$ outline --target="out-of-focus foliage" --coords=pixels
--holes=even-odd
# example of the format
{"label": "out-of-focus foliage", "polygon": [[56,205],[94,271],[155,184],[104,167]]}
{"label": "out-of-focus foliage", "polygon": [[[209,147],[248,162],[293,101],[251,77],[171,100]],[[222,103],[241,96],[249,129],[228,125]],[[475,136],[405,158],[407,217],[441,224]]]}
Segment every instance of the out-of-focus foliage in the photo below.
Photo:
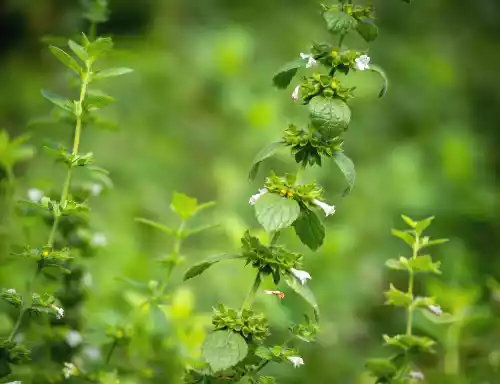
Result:
{"label": "out-of-focus foliage", "polygon": [[[500,272],[498,156],[500,88],[498,38],[500,31],[500,4],[496,1],[417,0],[409,6],[396,0],[376,2],[380,38],[370,46],[372,62],[384,68],[391,85],[384,99],[376,100],[382,83],[375,73],[360,73],[364,87],[357,87],[346,150],[357,166],[356,188],[337,204],[337,214],[327,223],[325,244],[304,267],[315,277],[310,283],[322,310],[319,344],[301,349],[305,364],[295,371],[270,365],[265,374],[278,376],[283,383],[372,383],[363,370],[366,357],[382,355],[380,334],[401,332],[402,314],[382,305],[389,275],[396,286],[405,281],[402,275],[385,270],[384,261],[405,250],[389,236],[401,212],[418,219],[433,214],[439,218],[429,233],[449,237],[451,242],[432,253],[444,273],[436,280],[430,276],[415,291],[433,297],[457,320],[452,325],[436,323],[424,315],[416,317],[414,326],[418,333],[434,337],[442,347],[437,355],[419,364],[428,382],[497,383],[500,372],[499,291]],[[255,154],[267,142],[280,140],[284,122],[303,116],[286,97],[272,87],[271,78],[279,66],[307,49],[312,35],[320,42],[325,36],[316,0],[239,1],[199,0],[110,1],[109,22],[98,26],[97,33],[113,35],[118,49],[105,60],[106,68],[120,65],[136,69],[126,80],[104,84],[105,92],[116,96],[117,102],[102,112],[102,128],[115,128],[109,121],[119,121],[119,132],[87,130],[83,136],[82,151],[91,150],[99,164],[110,170],[111,181],[99,201],[92,202],[92,226],[106,232],[108,245],[98,250],[98,257],[84,261],[93,274],[84,310],[85,322],[84,346],[93,343],[93,330],[121,322],[142,299],[122,279],[157,280],[163,277],[156,260],[170,251],[172,238],[133,220],[136,216],[167,223],[174,219],[167,214],[174,189],[204,201],[218,201],[217,207],[193,226],[219,221],[220,227],[187,240],[184,249],[190,265],[216,253],[237,252],[246,226],[259,227],[246,203],[259,184],[244,181]],[[29,132],[32,146],[71,140],[71,130],[47,117],[47,104],[38,91],[50,84],[53,91],[61,93],[67,78],[41,41],[58,42],[54,36],[77,36],[90,25],[82,20],[79,2],[48,0],[27,1],[7,0],[0,5],[1,55],[0,125],[14,139]],[[171,308],[159,314],[160,329],[152,352],[146,341],[150,327],[142,326],[127,349],[118,350],[112,359],[123,368],[146,348],[162,371],[172,376],[159,378],[147,370],[137,382],[179,382],[180,375],[169,351],[182,345],[184,358],[197,360],[208,319],[193,313],[208,314],[217,300],[237,307],[254,277],[229,261],[172,291]],[[2,287],[21,286],[31,272],[23,264],[9,262],[10,243],[17,244],[27,235],[33,243],[46,241],[47,230],[40,220],[10,220],[11,197],[2,190],[0,255]],[[64,171],[40,150],[32,160],[15,165],[18,199],[24,199],[29,188],[48,191],[63,184]],[[271,325],[284,333],[305,304],[291,295],[280,305],[272,296],[259,299],[256,305],[269,310]],[[337,201],[347,186],[339,171],[312,173]],[[0,333],[7,336],[17,313],[2,303]],[[294,164],[278,157],[269,162],[286,173]],[[311,252],[290,234],[283,234],[304,253]],[[180,283],[184,272],[181,265],[172,276],[172,284]],[[158,317],[138,315],[137,320],[142,325]],[[271,166],[263,163],[263,174]]]}

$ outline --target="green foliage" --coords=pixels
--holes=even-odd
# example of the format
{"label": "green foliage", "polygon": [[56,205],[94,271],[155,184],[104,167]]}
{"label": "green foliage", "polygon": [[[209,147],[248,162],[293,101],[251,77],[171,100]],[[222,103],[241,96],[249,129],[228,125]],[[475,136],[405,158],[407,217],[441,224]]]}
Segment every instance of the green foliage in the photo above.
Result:
{"label": "green foliage", "polygon": [[297,201],[275,194],[270,193],[263,196],[256,202],[255,207],[256,215],[257,219],[267,232],[275,232],[288,227],[291,226],[300,215],[300,207]]}
{"label": "green foliage", "polygon": [[286,64],[281,68],[277,72],[273,77],[273,83],[277,88],[282,89],[286,89],[297,73],[300,68],[306,68],[307,60],[302,58],[290,62]]}
{"label": "green foliage", "polygon": [[212,321],[215,330],[228,330],[241,335],[248,343],[255,342],[261,342],[269,336],[269,326],[263,313],[256,313],[250,310],[246,309],[239,311],[230,308],[226,308],[223,304],[219,304],[214,310]]}
{"label": "green foliage", "polygon": [[215,331],[207,336],[202,347],[202,355],[205,361],[209,364],[212,371],[217,372],[234,366],[246,357],[248,350],[247,344],[243,337],[236,333],[229,331]]}
{"label": "green foliage", "polygon": [[313,127],[327,137],[337,137],[346,130],[351,118],[351,113],[350,109],[346,103],[339,99],[330,99],[319,96],[312,99],[309,103],[309,113]]}
{"label": "green foliage", "polygon": [[24,143],[29,140],[29,136],[25,135],[18,137],[15,139],[11,140],[8,134],[5,130],[0,130],[0,165],[8,174],[12,174],[12,171],[15,164],[28,160],[34,155],[34,148]]}
{"label": "green foliage", "polygon": [[293,224],[296,233],[302,243],[309,247],[311,250],[316,251],[323,244],[325,236],[325,229],[323,225],[316,214],[308,208],[303,208],[299,217]]}
{"label": "green foliage", "polygon": [[215,264],[221,261],[225,260],[242,258],[245,257],[240,255],[234,254],[222,254],[220,255],[216,255],[205,258],[205,259],[189,268],[184,275],[184,280],[188,280],[201,274],[206,270]]}
{"label": "green foliage", "polygon": [[271,157],[275,154],[279,147],[284,144],[281,142],[273,142],[261,150],[255,157],[252,163],[251,170],[249,174],[249,179],[254,180],[257,175],[260,164],[267,159]]}

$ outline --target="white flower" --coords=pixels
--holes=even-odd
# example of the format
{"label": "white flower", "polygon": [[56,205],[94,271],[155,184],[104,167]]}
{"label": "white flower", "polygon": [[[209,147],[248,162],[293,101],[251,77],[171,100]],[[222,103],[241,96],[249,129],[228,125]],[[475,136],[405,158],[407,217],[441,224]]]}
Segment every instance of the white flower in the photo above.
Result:
{"label": "white flower", "polygon": [[266,188],[261,188],[258,193],[251,196],[250,200],[249,198],[249,203],[250,205],[254,205],[260,197],[261,197],[265,194],[269,192],[268,191]]}
{"label": "white flower", "polygon": [[69,377],[74,376],[78,373],[78,369],[77,368],[74,364],[66,362],[64,363],[64,367],[62,371],[63,375],[66,379],[71,378]]}
{"label": "white flower", "polygon": [[304,362],[302,358],[298,356],[289,356],[287,359],[293,364],[294,368],[295,368],[299,367],[304,364]]}
{"label": "white flower", "polygon": [[52,307],[56,312],[56,318],[58,319],[62,319],[64,316],[64,309],[60,307],[55,306],[57,305],[52,305]]}
{"label": "white flower", "polygon": [[106,236],[102,233],[95,233],[92,237],[90,242],[92,246],[97,247],[105,247],[107,244],[107,240]]}
{"label": "white flower", "polygon": [[292,100],[296,102],[297,100],[298,102],[299,96],[300,86],[297,86],[294,90],[292,94]]}
{"label": "white flower", "polygon": [[103,190],[103,186],[102,185],[98,183],[93,183],[90,188],[91,194],[93,196],[99,196]]}
{"label": "white flower", "polygon": [[27,193],[28,199],[32,202],[37,203],[44,197],[44,193],[40,190],[35,188],[30,188]]}
{"label": "white flower", "polygon": [[361,55],[361,56],[355,59],[355,65],[358,70],[362,71],[368,69],[369,69],[369,67],[370,57],[366,55]]}
{"label": "white flower", "polygon": [[308,279],[312,279],[312,278],[308,272],[291,268],[290,272],[299,280],[302,285],[304,285],[307,281]]}
{"label": "white flower", "polygon": [[16,290],[12,288],[13,289],[8,289],[6,292],[10,294],[16,294],[17,292]]}
{"label": "white flower", "polygon": [[335,212],[335,206],[331,206],[325,203],[315,199],[313,202],[313,203],[324,211],[326,217],[334,214]]}
{"label": "white flower", "polygon": [[284,299],[285,295],[283,292],[276,290],[264,290],[264,293],[270,295],[275,295],[279,297],[282,301]]}
{"label": "white flower", "polygon": [[92,361],[98,360],[101,358],[101,354],[100,349],[94,346],[87,346],[89,347],[85,347],[82,352],[89,360],[94,360]]}
{"label": "white flower", "polygon": [[15,381],[6,383],[7,384],[22,384],[22,382],[20,381]]}
{"label": "white flower", "polygon": [[422,372],[418,371],[412,371],[409,373],[409,377],[414,380],[423,381],[425,378],[424,374]]}
{"label": "white flower", "polygon": [[441,316],[443,312],[442,311],[441,307],[438,305],[430,305],[427,307],[429,311],[433,313],[433,314],[437,316]]}
{"label": "white flower", "polygon": [[310,68],[315,66],[317,65],[317,61],[314,58],[312,54],[308,54],[300,53],[301,58],[304,59],[308,59],[308,63],[306,64],[306,68]]}
{"label": "white flower", "polygon": [[70,347],[74,348],[81,344],[83,340],[82,336],[81,335],[78,331],[74,330],[69,330],[66,334],[65,338],[66,342]]}

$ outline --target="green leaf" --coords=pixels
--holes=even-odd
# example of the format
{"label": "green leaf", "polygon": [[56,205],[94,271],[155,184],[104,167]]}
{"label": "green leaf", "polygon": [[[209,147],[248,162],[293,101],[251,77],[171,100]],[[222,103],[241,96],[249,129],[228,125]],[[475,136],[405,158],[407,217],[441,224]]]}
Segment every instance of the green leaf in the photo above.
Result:
{"label": "green leaf", "polygon": [[256,356],[261,358],[262,359],[267,360],[271,360],[273,359],[273,355],[269,348],[261,345],[257,347],[254,353]]}
{"label": "green leaf", "polygon": [[358,22],[351,16],[341,10],[337,8],[333,8],[324,12],[323,16],[326,22],[329,31],[335,34],[346,34],[357,26]]}
{"label": "green leaf", "polygon": [[198,212],[198,208],[197,198],[192,198],[182,193],[174,192],[170,206],[171,210],[178,215],[184,220],[188,219]]}
{"label": "green leaf", "polygon": [[43,90],[41,92],[43,97],[44,97],[51,102],[57,106],[69,112],[74,113],[75,113],[74,104],[73,102],[58,95],[49,91]]}
{"label": "green leaf", "polygon": [[88,55],[95,59],[102,57],[108,53],[113,47],[113,42],[111,38],[110,37],[102,38],[100,37],[90,44],[87,48]]}
{"label": "green leaf", "polygon": [[431,223],[433,221],[434,217],[430,217],[420,221],[419,221],[416,223],[415,230],[418,235],[421,235],[425,230]]}
{"label": "green leaf", "polygon": [[375,377],[380,378],[391,378],[397,373],[397,369],[390,360],[387,359],[377,358],[367,360],[366,365],[367,370]]}
{"label": "green leaf", "polygon": [[412,304],[413,300],[413,296],[409,293],[402,292],[397,289],[391,284],[390,287],[389,291],[385,292],[384,295],[385,295],[387,300],[385,304],[397,306],[408,307]]}
{"label": "green leaf", "polygon": [[443,244],[449,241],[449,239],[437,239],[433,240],[427,241],[421,244],[421,248],[429,247],[430,246]]}
{"label": "green leaf", "polygon": [[184,281],[188,280],[201,274],[206,270],[215,264],[223,260],[227,260],[234,259],[244,258],[244,256],[235,254],[223,254],[211,256],[206,258],[200,262],[194,265],[185,272],[184,277]]}
{"label": "green leaf", "polygon": [[275,142],[271,143],[260,151],[253,160],[252,165],[251,171],[249,173],[249,179],[254,180],[258,172],[259,167],[262,162],[267,159],[273,156],[276,152],[279,147],[283,145],[283,142]]}
{"label": "green leaf", "polygon": [[309,59],[303,59],[301,58],[287,63],[278,70],[273,77],[273,82],[274,86],[280,89],[286,89],[296,74],[299,69],[305,67]]}
{"label": "green leaf", "polygon": [[82,46],[75,42],[71,40],[69,40],[68,43],[68,45],[70,48],[75,54],[77,56],[84,62],[86,62],[88,59],[89,58],[87,53],[85,49]]}
{"label": "green leaf", "polygon": [[318,217],[314,212],[306,208],[301,210],[301,213],[299,217],[294,223],[294,228],[297,235],[303,244],[304,244],[312,250],[316,251],[323,243],[325,235],[325,229]]}
{"label": "green leaf", "polygon": [[114,68],[103,70],[98,71],[93,74],[92,76],[92,80],[96,80],[106,78],[119,76],[127,74],[133,72],[133,69],[121,67],[119,68]]}
{"label": "green leaf", "polygon": [[436,344],[435,341],[427,337],[421,337],[409,335],[398,335],[391,337],[387,335],[383,335],[384,339],[388,345],[394,346],[400,348],[405,351],[434,353],[433,346]]}
{"label": "green leaf", "polygon": [[236,365],[246,357],[248,353],[248,347],[244,338],[239,334],[228,331],[217,331],[207,335],[201,348],[201,353],[203,358],[210,366],[213,372],[218,372],[222,370],[230,368]]}
{"label": "green leaf", "polygon": [[316,96],[310,101],[308,106],[311,122],[314,127],[321,132],[331,137],[334,137],[347,130],[351,116],[351,112],[349,106],[345,102],[338,98],[328,99],[322,96]]}
{"label": "green leaf", "polygon": [[337,165],[341,171],[348,183],[348,186],[345,190],[343,194],[345,196],[350,193],[355,183],[356,173],[354,164],[350,158],[346,156],[343,152],[338,151],[333,154],[334,159]]}
{"label": "green leaf", "polygon": [[414,243],[415,243],[415,239],[410,233],[394,229],[391,230],[392,235],[401,239],[411,247],[413,247]]}
{"label": "green leaf", "polygon": [[413,271],[418,272],[428,272],[436,274],[441,274],[440,265],[439,261],[433,263],[431,256],[427,255],[423,255],[415,258],[416,259],[411,259],[407,261],[408,265]]}
{"label": "green leaf", "polygon": [[271,193],[266,193],[258,199],[255,205],[255,210],[257,219],[259,222],[267,232],[274,232],[291,226],[299,216],[300,212],[300,207],[297,201],[283,197],[277,194]]}
{"label": "green leaf", "polygon": [[383,81],[383,85],[380,92],[379,91],[379,96],[380,98],[384,96],[387,92],[389,84],[389,81],[387,76],[381,67],[380,67],[376,65],[370,64],[369,70],[376,73],[380,75]]}
{"label": "green leaf", "polygon": [[98,110],[114,102],[115,100],[113,97],[105,95],[97,94],[88,94],[86,98],[85,99],[84,106],[85,104],[85,110],[90,111]]}
{"label": "green leaf", "polygon": [[208,230],[213,229],[220,227],[220,224],[207,224],[209,225],[205,225],[197,227],[192,229],[188,229],[184,231],[184,233],[183,237],[189,237],[200,233]]}
{"label": "green leaf", "polygon": [[290,276],[286,278],[286,282],[288,286],[292,289],[299,295],[313,308],[316,320],[319,321],[319,315],[320,315],[318,306],[317,301],[313,293],[307,285],[303,285],[294,278]]}
{"label": "green leaf", "polygon": [[148,219],[142,218],[135,218],[135,221],[139,222],[152,227],[158,229],[163,232],[170,235],[174,234],[174,230],[166,226]]}
{"label": "green leaf", "polygon": [[63,64],[70,68],[74,71],[79,75],[81,74],[81,68],[73,57],[72,57],[63,50],[59,48],[54,46],[50,46],[49,49]]}
{"label": "green leaf", "polygon": [[401,216],[403,219],[410,227],[415,228],[417,224],[416,222],[407,216],[405,215],[401,215]]}
{"label": "green leaf", "polygon": [[358,20],[357,24],[356,29],[358,33],[366,42],[370,42],[375,41],[378,36],[378,32],[379,34],[378,28],[372,20],[365,18]]}

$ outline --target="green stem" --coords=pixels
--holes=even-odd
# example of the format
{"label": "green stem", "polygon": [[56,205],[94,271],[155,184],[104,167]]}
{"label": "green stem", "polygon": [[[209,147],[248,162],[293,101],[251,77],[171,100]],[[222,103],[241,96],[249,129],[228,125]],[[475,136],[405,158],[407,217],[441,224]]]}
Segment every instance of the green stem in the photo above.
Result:
{"label": "green stem", "polygon": [[446,349],[444,359],[444,371],[445,375],[450,376],[458,376],[460,372],[459,346],[461,327],[462,326],[461,321],[459,321],[451,325],[448,330],[446,337]]}
{"label": "green stem", "polygon": [[341,34],[339,38],[338,46],[339,52],[341,48],[343,43],[346,36],[345,32],[344,34]]}
{"label": "green stem", "polygon": [[25,313],[27,310],[28,309],[23,306],[20,311],[19,315],[13,328],[7,340],[9,342],[13,340],[18,331]]}
{"label": "green stem", "polygon": [[274,232],[272,237],[270,243],[271,246],[276,244],[279,239],[280,235],[280,231],[275,231],[277,232]]}
{"label": "green stem", "polygon": [[172,259],[166,274],[163,279],[158,292],[159,296],[163,295],[170,278],[175,266],[177,263],[181,248],[184,237],[184,232],[186,224],[186,221],[183,220],[180,224],[176,232],[176,238],[174,244],[173,250],[171,254]]}
{"label": "green stem", "polygon": [[258,290],[261,283],[260,269],[257,273],[256,277],[252,286],[246,297],[242,306],[242,310],[246,309],[250,309],[253,303],[254,298],[256,293]]}
{"label": "green stem", "polygon": [[95,39],[97,35],[97,26],[95,22],[91,22],[89,29],[89,40],[91,41],[95,40]]}
{"label": "green stem", "polygon": [[108,353],[105,361],[107,366],[108,365],[109,365],[112,355],[116,348],[117,344],[118,343],[116,339],[115,339],[112,344]]}
{"label": "green stem", "polygon": [[[407,319],[406,334],[410,336],[412,335],[413,312],[413,307],[414,306],[410,305],[407,310],[408,314]],[[409,269],[409,279],[408,292],[413,298],[414,282],[414,273],[412,269]],[[416,235],[414,244],[412,248],[413,249],[412,260],[416,259],[418,257],[419,245],[419,237],[420,236]]]}

